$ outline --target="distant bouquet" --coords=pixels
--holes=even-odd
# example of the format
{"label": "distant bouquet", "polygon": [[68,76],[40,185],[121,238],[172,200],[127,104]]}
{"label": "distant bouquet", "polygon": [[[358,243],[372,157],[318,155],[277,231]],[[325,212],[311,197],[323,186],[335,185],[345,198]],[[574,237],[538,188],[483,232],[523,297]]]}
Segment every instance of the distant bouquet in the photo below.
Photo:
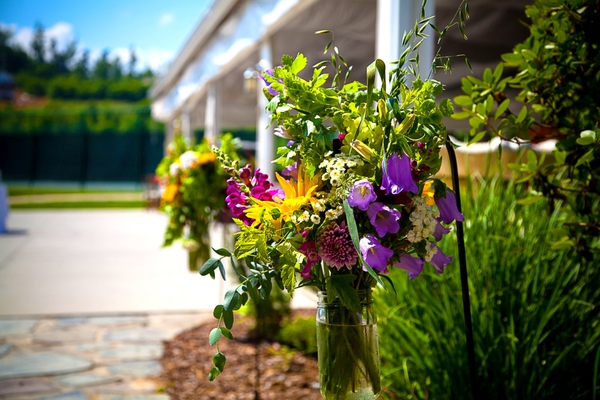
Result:
{"label": "distant bouquet", "polygon": [[[400,68],[391,71],[389,83],[384,63],[379,59],[369,67],[366,85],[357,81],[346,83],[341,70],[345,62],[336,49],[329,62],[336,72],[332,80],[324,70],[326,62],[317,64],[307,79],[300,77],[308,62],[304,55],[284,56],[280,66],[265,72],[262,77],[268,86],[264,90],[276,135],[289,141],[277,150],[278,158],[274,161],[283,171],[276,176],[279,187],[274,186],[266,175],[248,165],[240,168],[222,152],[216,151],[219,159],[230,174],[226,201],[240,230],[236,235],[234,250],[218,249],[220,257],[209,260],[200,271],[204,276],[222,268],[221,260],[229,256],[235,268],[235,260],[247,263],[251,273],[240,277],[240,285],[226,293],[224,303],[216,308],[214,314],[220,325],[211,332],[210,344],[217,343],[221,335],[231,338],[232,312],[251,298],[267,298],[273,281],[292,295],[297,287],[313,286],[347,310],[349,320],[359,311],[377,282],[383,286],[389,271],[394,268],[405,269],[410,279],[416,278],[428,262],[441,274],[452,258],[444,254],[436,244],[450,229],[445,225],[464,218],[457,208],[455,195],[443,181],[434,176],[441,166],[440,148],[447,143],[447,133],[441,119],[454,113],[450,100],[436,101],[436,96],[442,93],[442,84],[433,80],[417,79],[406,85],[407,72]],[[348,359],[365,358],[357,349],[340,344],[329,353],[330,365],[345,352],[352,352]],[[331,372],[321,384],[346,388],[354,385],[352,374],[337,378]],[[218,351],[209,378],[214,379],[223,369],[226,357]],[[380,90],[373,86],[378,72],[382,82]],[[365,364],[363,369],[375,368],[375,364]]]}
{"label": "distant bouquet", "polygon": [[[189,251],[189,268],[196,271],[209,258],[210,250],[209,225],[225,206],[227,174],[222,169],[216,155],[211,149],[211,145],[206,139],[194,146],[190,145],[181,135],[175,135],[174,140],[168,146],[166,155],[157,167],[156,172],[164,188],[159,208],[170,217],[164,236],[163,246],[169,246],[176,241],[180,241],[185,249]],[[225,134],[220,139],[220,150],[231,159],[237,159],[237,149],[231,134]]]}

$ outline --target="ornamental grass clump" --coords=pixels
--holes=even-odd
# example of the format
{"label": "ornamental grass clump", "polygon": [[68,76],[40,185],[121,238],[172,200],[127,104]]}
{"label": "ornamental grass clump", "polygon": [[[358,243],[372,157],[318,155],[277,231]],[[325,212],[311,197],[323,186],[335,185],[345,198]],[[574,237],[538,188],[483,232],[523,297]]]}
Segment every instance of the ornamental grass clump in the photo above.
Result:
{"label": "ornamental grass clump", "polygon": [[[527,206],[518,204],[519,200],[527,196],[525,189],[512,181],[506,182],[496,178],[477,182],[477,196],[470,191],[463,199],[465,218],[465,235],[478,381],[481,399],[592,399],[599,382],[598,361],[600,354],[600,279],[597,269],[598,265],[583,258],[573,249],[558,250],[551,247],[557,232],[569,217],[567,208],[558,208],[548,217],[544,202]],[[442,276],[425,270],[426,279],[409,280],[406,275],[393,270],[389,276],[398,293],[379,291],[374,298],[379,316],[383,384],[390,398],[435,399],[470,399],[466,348],[459,271],[450,265]],[[443,251],[450,253],[457,247],[455,234],[451,234],[439,243]]]}

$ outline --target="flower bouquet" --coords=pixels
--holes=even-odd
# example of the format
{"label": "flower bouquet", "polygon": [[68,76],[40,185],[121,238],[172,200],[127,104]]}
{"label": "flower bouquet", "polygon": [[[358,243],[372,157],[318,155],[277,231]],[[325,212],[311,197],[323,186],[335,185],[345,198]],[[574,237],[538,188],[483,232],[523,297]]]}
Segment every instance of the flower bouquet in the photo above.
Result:
{"label": "flower bouquet", "polygon": [[[209,225],[220,210],[225,207],[225,191],[227,176],[221,167],[215,154],[211,149],[211,145],[205,140],[195,146],[190,146],[181,135],[175,135],[174,141],[169,144],[166,155],[157,167],[156,172],[164,188],[159,208],[169,216],[169,222],[165,232],[163,246],[169,246],[178,239],[189,253],[189,270],[196,271],[209,258],[210,250]],[[220,139],[221,151],[231,159],[237,159],[236,148],[232,134],[225,134]]]}
{"label": "flower bouquet", "polygon": [[[201,269],[200,274],[213,274],[217,268],[223,269],[221,259],[229,257],[236,272],[236,262],[245,262],[251,273],[240,277],[241,284],[225,294],[224,303],[215,308],[214,315],[219,321],[208,340],[217,347],[209,380],[223,372],[225,357],[217,348],[221,336],[232,338],[233,312],[249,299],[266,299],[274,282],[292,294],[297,287],[312,286],[320,292],[317,315],[321,392],[325,398],[375,398],[380,390],[376,319],[370,307],[374,287],[392,283],[385,275],[393,268],[405,269],[410,279],[416,278],[428,262],[441,274],[452,258],[445,255],[435,243],[451,230],[445,225],[464,218],[457,209],[454,193],[435,174],[441,166],[440,149],[448,140],[442,117],[451,115],[453,110],[449,99],[436,103],[436,96],[442,92],[442,84],[416,77],[409,86],[406,82],[408,74],[400,65],[387,76],[384,62],[378,60],[369,67],[366,85],[357,81],[349,82],[342,78],[345,62],[335,47],[330,61],[317,64],[309,75],[304,73],[308,61],[303,55],[283,56],[281,65],[263,74],[272,122],[277,125],[275,134],[288,140],[287,145],[278,149],[276,163],[282,170],[276,176],[279,187],[269,181],[267,176],[249,165],[242,167],[222,152],[215,151],[230,175],[227,200],[239,229],[233,251],[218,249],[219,258],[210,259]],[[326,63],[331,63],[336,74],[331,78],[325,71]],[[381,89],[374,88],[376,73],[381,77]]]}

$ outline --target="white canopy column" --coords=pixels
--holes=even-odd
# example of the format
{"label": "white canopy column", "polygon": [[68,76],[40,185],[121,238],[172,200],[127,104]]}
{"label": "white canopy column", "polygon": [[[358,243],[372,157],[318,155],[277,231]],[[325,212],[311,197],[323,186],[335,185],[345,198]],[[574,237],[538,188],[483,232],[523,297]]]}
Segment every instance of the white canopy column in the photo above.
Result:
{"label": "white canopy column", "polygon": [[182,136],[185,138],[188,143],[192,143],[192,134],[191,129],[190,112],[188,111],[183,111],[180,117],[181,131]]}
{"label": "white canopy column", "polygon": [[[262,91],[266,84],[261,79],[258,79],[257,90],[257,95],[258,99],[257,103],[256,138],[257,143],[256,148],[256,162],[257,166],[263,173],[268,174],[271,179],[275,177],[274,170],[274,166],[272,162],[274,154],[274,147],[273,128],[270,124],[270,117],[266,109],[268,102]],[[272,58],[272,50],[270,40],[266,40],[261,44],[260,53],[261,59],[258,64],[263,71],[272,67],[273,63]]]}
{"label": "white canopy column", "polygon": [[[404,49],[402,48],[402,38],[404,33],[414,29],[415,23],[420,17],[422,0],[378,0],[377,5],[376,52],[376,58],[382,59],[389,68],[391,62],[399,59],[400,55]],[[435,42],[434,31],[429,28],[424,32],[430,36],[423,43],[419,50],[419,72],[421,76],[426,77],[429,75],[434,56]],[[435,0],[429,0],[426,5],[425,12],[426,17],[433,15],[435,11]]]}
{"label": "white canopy column", "polygon": [[221,99],[218,82],[211,82],[208,86],[207,91],[205,121],[205,129],[204,137],[208,139],[213,144],[215,143],[221,132],[221,115],[220,111],[221,107]]}

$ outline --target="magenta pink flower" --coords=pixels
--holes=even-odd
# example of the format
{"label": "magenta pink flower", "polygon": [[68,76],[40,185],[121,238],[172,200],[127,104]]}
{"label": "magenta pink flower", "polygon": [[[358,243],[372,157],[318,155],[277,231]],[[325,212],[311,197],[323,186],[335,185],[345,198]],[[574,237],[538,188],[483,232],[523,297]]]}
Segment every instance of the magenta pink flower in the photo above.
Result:
{"label": "magenta pink flower", "polygon": [[309,240],[301,244],[298,250],[300,252],[306,256],[306,263],[303,269],[300,274],[302,278],[306,279],[310,279],[312,276],[311,272],[312,266],[322,259],[316,251],[316,245],[314,240]]}
{"label": "magenta pink flower", "polygon": [[318,235],[317,239],[318,253],[326,265],[334,267],[338,269],[345,267],[349,269],[356,263],[358,256],[351,239],[347,226],[344,222],[339,225],[333,221],[323,229]]}
{"label": "magenta pink flower", "polygon": [[[282,190],[278,189],[272,189],[273,185],[268,179],[268,175],[260,172],[258,168],[253,175],[249,164],[239,170],[239,178],[240,182],[231,177],[227,182],[228,184],[226,191],[227,196],[225,200],[227,205],[231,210],[233,216],[243,221],[246,225],[250,225],[254,221],[248,218],[244,212],[249,207],[247,190],[249,190],[249,195],[257,199],[265,201],[272,201],[274,196],[278,196],[279,198],[283,198],[284,194]],[[241,188],[245,185],[245,191]]]}

